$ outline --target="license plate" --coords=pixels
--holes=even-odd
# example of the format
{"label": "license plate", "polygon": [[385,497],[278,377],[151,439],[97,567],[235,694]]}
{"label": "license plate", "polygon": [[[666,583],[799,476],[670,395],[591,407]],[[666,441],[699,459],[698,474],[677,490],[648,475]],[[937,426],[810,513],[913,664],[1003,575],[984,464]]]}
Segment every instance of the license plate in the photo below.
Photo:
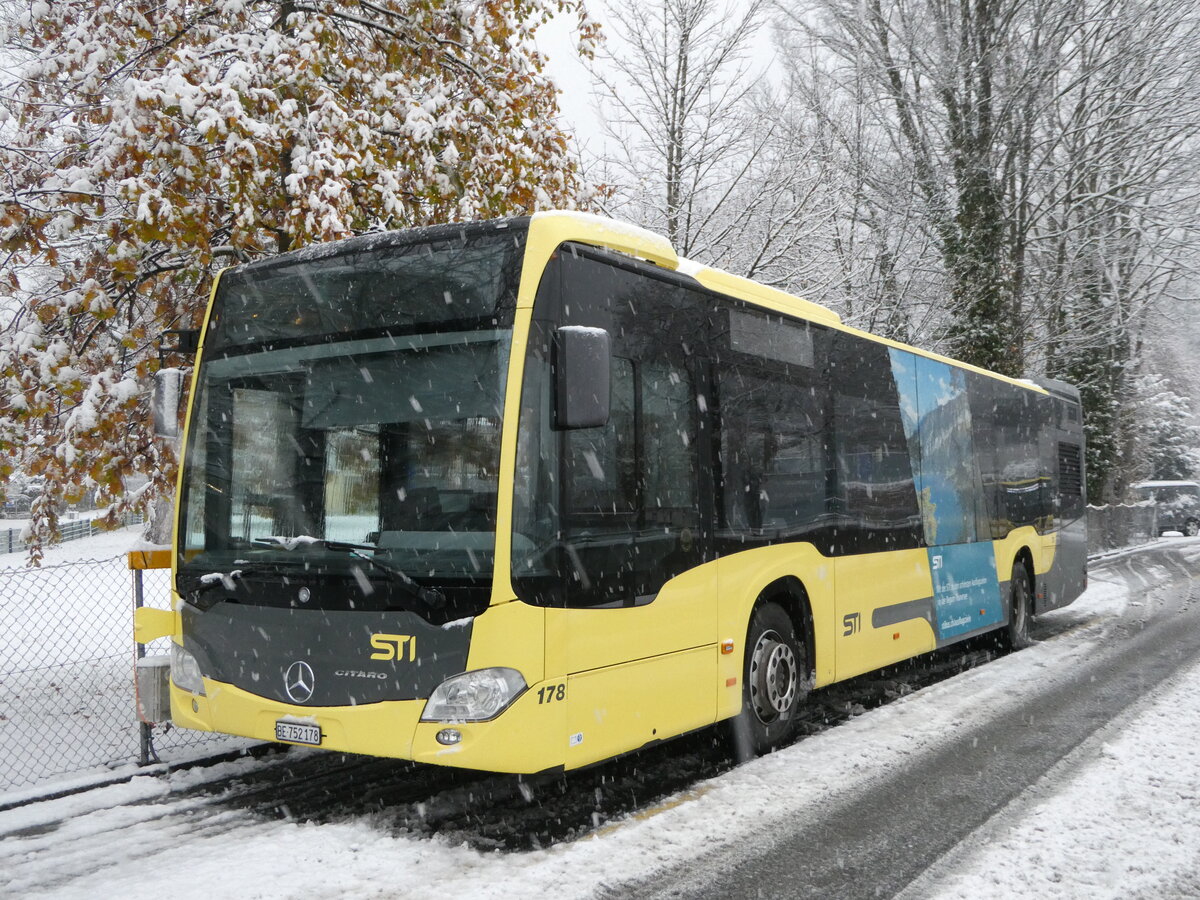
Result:
{"label": "license plate", "polygon": [[319,725],[298,723],[278,720],[275,724],[275,738],[279,741],[317,746],[321,743],[321,730]]}

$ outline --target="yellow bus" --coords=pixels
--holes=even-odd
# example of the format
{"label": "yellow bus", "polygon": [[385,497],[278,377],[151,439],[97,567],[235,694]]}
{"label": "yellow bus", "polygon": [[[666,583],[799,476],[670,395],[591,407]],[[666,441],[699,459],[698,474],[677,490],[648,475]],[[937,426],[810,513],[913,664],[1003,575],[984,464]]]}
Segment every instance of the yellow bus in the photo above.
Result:
{"label": "yellow bus", "polygon": [[825,307],[679,257],[666,239],[640,228],[577,212],[546,212],[523,218],[368,235],[229,269],[215,286],[198,345],[178,492],[171,614],[141,613],[139,640],[171,636],[170,709],[180,727],[511,774],[573,769],[725,721],[748,753],[767,752],[790,738],[808,691],[990,631],[1017,647],[1028,641],[1030,617],[1074,600],[1086,583],[1083,448],[1079,395],[1070,385],[1012,380],[852,329]]}

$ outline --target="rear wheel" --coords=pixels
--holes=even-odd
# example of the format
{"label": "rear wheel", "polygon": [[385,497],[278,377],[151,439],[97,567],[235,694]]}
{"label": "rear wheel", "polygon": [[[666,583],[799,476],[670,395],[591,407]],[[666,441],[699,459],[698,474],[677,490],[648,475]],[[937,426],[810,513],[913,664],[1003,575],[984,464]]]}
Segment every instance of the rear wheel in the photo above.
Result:
{"label": "rear wheel", "polygon": [[797,715],[808,689],[808,666],[802,643],[798,640],[792,620],[778,604],[767,602],[755,607],[748,629],[743,676],[743,709],[733,724],[735,744],[740,757],[745,758],[769,752],[782,744],[795,733],[798,722]]}
{"label": "rear wheel", "polygon": [[1184,532],[1186,536],[1193,537],[1200,535],[1200,520],[1194,519],[1189,519],[1185,524]]}
{"label": "rear wheel", "polygon": [[1027,571],[1023,563],[1018,561],[1014,565],[1010,582],[1010,609],[1009,620],[1006,631],[1006,642],[1011,649],[1021,649],[1031,645],[1030,626],[1032,611],[1032,592]]}

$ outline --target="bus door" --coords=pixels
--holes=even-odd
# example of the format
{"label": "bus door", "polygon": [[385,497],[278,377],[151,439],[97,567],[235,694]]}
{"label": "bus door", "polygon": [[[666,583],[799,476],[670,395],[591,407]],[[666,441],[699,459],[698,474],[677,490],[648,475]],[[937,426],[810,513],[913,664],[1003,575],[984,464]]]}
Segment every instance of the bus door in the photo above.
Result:
{"label": "bus door", "polygon": [[555,551],[562,595],[547,613],[546,674],[565,676],[568,728],[568,766],[580,765],[711,723],[715,714],[715,586],[709,584],[713,567],[704,567],[699,509],[696,406],[689,369],[666,361],[613,358],[610,419],[605,426],[558,432],[562,476],[561,538]]}

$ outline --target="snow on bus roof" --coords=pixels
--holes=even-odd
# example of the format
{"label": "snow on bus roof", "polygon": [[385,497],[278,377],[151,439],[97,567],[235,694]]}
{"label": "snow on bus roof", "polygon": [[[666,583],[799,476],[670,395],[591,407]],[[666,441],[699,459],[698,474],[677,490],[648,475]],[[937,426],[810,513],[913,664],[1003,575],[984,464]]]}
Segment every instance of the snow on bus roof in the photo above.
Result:
{"label": "snow on bus roof", "polygon": [[575,210],[546,210],[535,213],[531,219],[535,222],[548,218],[573,220],[580,224],[590,227],[601,227],[610,231],[616,232],[636,241],[659,243],[668,241],[665,237],[651,230],[621,220]]}

